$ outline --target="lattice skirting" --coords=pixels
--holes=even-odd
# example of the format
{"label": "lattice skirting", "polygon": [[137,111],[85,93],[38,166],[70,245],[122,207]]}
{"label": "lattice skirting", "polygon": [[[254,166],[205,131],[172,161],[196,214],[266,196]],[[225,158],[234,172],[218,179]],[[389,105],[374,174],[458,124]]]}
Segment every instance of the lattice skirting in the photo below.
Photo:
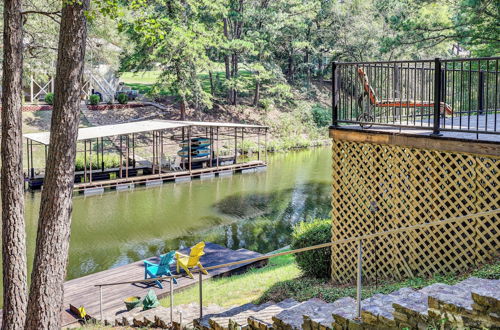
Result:
{"label": "lattice skirting", "polygon": [[[500,208],[500,158],[399,146],[333,140],[333,156],[332,240],[348,238],[495,209]],[[372,281],[379,279],[399,279],[416,276],[431,276],[436,274],[462,271],[487,260],[498,254],[500,247],[500,222],[497,214],[484,219],[468,220],[461,222],[378,238],[364,243],[363,275],[365,280]],[[338,283],[355,282],[357,249],[354,243],[332,246],[332,280]]]}

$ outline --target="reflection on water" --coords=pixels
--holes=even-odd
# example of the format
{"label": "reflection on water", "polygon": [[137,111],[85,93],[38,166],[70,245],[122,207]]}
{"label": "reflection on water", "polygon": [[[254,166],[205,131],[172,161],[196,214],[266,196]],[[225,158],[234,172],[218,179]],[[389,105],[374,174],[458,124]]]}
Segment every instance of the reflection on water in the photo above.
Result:
{"label": "reflection on water", "polygon": [[[268,252],[288,244],[291,230],[294,223],[312,218],[329,216],[331,187],[330,183],[331,166],[330,149],[326,147],[270,156],[268,171],[259,173],[239,174],[225,178],[217,178],[205,181],[195,180],[189,183],[167,184],[152,188],[138,188],[132,191],[120,192],[109,191],[99,196],[75,196],[68,270],[69,279],[122,265],[171,250],[189,246],[201,240],[214,242],[234,249],[245,248],[261,252]],[[28,193],[26,197],[26,211],[28,250],[28,258],[32,261],[40,199],[40,193]]]}

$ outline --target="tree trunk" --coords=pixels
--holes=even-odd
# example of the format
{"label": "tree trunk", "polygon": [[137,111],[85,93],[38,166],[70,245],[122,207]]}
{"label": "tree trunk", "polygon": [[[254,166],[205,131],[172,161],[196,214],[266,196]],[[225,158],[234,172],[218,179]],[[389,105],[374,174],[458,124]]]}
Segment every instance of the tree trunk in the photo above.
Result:
{"label": "tree trunk", "polygon": [[72,196],[74,181],[76,142],[78,131],[80,107],[81,84],[84,66],[85,44],[87,32],[85,11],[89,8],[89,0],[81,0],[77,2],[64,2],[62,10],[58,49],[58,54],[56,72],[54,104],[51,123],[50,145],[46,165],[46,174],[42,193],[34,262],[29,297],[29,307],[26,324],[26,329],[59,329],[63,298],[63,283],[65,279],[69,245],[72,204]]}
{"label": "tree trunk", "polygon": [[260,81],[257,81],[255,87],[254,97],[253,101],[253,105],[255,108],[258,104],[260,99],[260,85],[261,87]]}
{"label": "tree trunk", "polygon": [[211,70],[209,70],[209,77],[211,93],[212,97],[215,97],[215,89],[213,77],[213,74]]}
{"label": "tree trunk", "polygon": [[3,329],[23,329],[26,317],[26,309],[28,297],[27,284],[26,249],[25,243],[26,239],[24,217],[24,186],[22,160],[22,69],[23,61],[22,4],[22,0],[5,0],[4,5],[4,28],[3,41],[4,45],[2,90],[3,92],[1,118],[2,129],[1,134],[1,159],[2,163],[1,174],[2,230],[3,284]]}
{"label": "tree trunk", "polygon": [[181,120],[186,120],[186,101],[184,96],[181,96],[180,105]]}
{"label": "tree trunk", "polygon": [[[231,78],[231,64],[229,55],[226,53],[224,56],[225,67],[226,81],[230,80]],[[227,18],[223,18],[223,32],[225,37],[228,41],[230,40],[229,31],[229,26],[228,28],[229,23]],[[232,88],[228,88],[228,96],[227,96],[229,105],[230,104],[232,104],[232,98],[233,92]]]}

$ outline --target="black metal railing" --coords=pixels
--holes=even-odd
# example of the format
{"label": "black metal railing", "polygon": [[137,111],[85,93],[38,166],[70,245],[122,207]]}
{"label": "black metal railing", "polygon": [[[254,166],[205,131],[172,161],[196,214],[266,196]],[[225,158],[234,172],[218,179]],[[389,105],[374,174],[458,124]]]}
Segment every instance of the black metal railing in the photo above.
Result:
{"label": "black metal railing", "polygon": [[348,124],[358,124],[364,128],[379,126],[428,129],[437,136],[442,131],[455,131],[482,134],[500,134],[500,122],[499,57],[491,58],[453,59],[442,60],[438,58],[431,60],[332,63],[332,121],[333,127]]}

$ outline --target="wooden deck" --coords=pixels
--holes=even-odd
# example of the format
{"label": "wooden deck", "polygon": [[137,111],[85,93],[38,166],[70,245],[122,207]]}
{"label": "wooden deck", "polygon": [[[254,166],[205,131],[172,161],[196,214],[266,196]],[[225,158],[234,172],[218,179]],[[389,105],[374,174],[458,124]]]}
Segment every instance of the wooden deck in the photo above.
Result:
{"label": "wooden deck", "polygon": [[[77,307],[84,306],[88,314],[99,319],[100,307],[99,300],[100,294],[96,284],[135,280],[144,278],[144,261],[140,261],[86,276],[68,281],[64,285],[64,309],[61,314],[63,327],[75,323],[76,319],[69,311],[70,304]],[[103,314],[108,315],[125,309],[123,299],[130,296],[145,296],[149,289],[153,289],[159,298],[169,296],[169,282],[163,282],[163,290],[151,284],[128,284],[105,287],[103,289]],[[262,256],[258,253],[244,249],[234,251],[213,243],[206,243],[205,254],[201,259],[202,264],[207,267]],[[206,279],[217,276],[223,276],[245,271],[249,267],[260,267],[265,265],[266,261],[253,264],[245,264],[209,271],[209,275],[202,278]],[[194,280],[186,276],[178,279],[178,284],[174,286],[174,291],[193,285],[197,283],[197,275]],[[146,260],[158,262],[158,256]],[[183,249],[182,253],[189,253],[189,249]],[[175,265],[171,265],[172,270],[175,275]]]}
{"label": "wooden deck", "polygon": [[204,175],[218,175],[254,169],[265,168],[266,162],[257,160],[228,165],[196,169],[189,171],[182,171],[170,172],[147,175],[137,176],[126,178],[121,178],[109,180],[96,181],[87,183],[75,184],[74,189],[77,191],[82,191],[96,189],[117,188],[117,186],[122,186],[147,185],[150,183],[159,183],[185,179],[198,178]]}

